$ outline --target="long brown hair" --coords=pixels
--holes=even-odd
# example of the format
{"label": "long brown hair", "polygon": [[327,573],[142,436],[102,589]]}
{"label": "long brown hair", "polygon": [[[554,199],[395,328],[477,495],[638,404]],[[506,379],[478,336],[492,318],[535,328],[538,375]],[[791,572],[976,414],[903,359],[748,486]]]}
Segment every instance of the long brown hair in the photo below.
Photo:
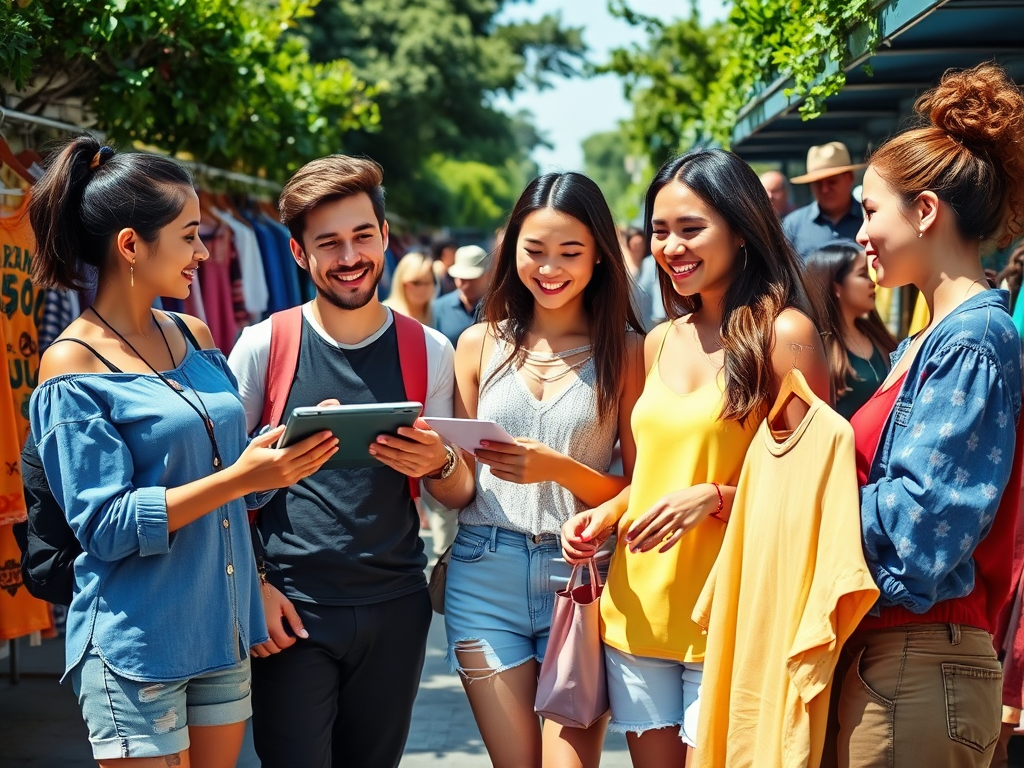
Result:
{"label": "long brown hair", "polygon": [[590,280],[583,292],[584,307],[587,314],[597,381],[598,410],[602,417],[614,413],[622,386],[627,354],[626,333],[629,328],[642,335],[643,328],[636,315],[630,300],[630,284],[612,215],[598,185],[578,172],[544,174],[529,183],[513,208],[497,251],[490,290],[483,302],[483,318],[513,350],[497,371],[523,360],[525,339],[533,320],[534,296],[518,276],[516,254],[523,221],[532,212],[548,208],[570,216],[586,226],[595,240],[598,260]]}
{"label": "long brown hair", "polygon": [[[860,260],[865,259],[865,253],[855,242],[837,242],[828,244],[811,253],[804,265],[803,274],[808,291],[819,293],[827,318],[823,340],[836,395],[840,397],[852,389],[848,384],[850,379],[859,380],[851,364],[847,345],[843,336],[843,321],[835,287],[843,282]],[[868,338],[873,346],[887,356],[897,348],[897,342],[875,309],[869,313],[855,320],[856,328]]]}
{"label": "long brown hair", "polygon": [[[749,418],[761,419],[768,412],[773,372],[771,363],[775,320],[784,309],[794,307],[806,313],[820,330],[822,312],[810,301],[801,281],[795,254],[756,174],[745,162],[733,153],[718,149],[697,149],[664,164],[648,188],[645,201],[645,223],[649,243],[653,235],[652,223],[655,198],[662,188],[675,180],[685,185],[722,216],[731,231],[742,238],[745,244],[737,261],[737,272],[724,297],[720,336],[725,355],[724,371],[725,381],[724,403],[721,418],[744,422]],[[700,295],[682,296],[676,292],[669,276],[659,267],[658,276],[667,317],[674,320],[699,310],[702,305]]]}

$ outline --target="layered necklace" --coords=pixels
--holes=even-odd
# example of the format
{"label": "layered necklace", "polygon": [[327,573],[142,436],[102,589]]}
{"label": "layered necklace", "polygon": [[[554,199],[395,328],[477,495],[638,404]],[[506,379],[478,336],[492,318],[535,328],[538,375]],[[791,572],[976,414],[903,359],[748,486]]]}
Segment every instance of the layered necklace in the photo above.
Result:
{"label": "layered necklace", "polygon": [[[168,378],[151,365],[126,338],[104,319],[94,307],[89,307],[93,314],[129,348],[163,383],[183,400],[199,417],[203,423],[210,441],[213,454],[213,466],[214,470],[222,469],[222,461],[215,434],[214,423],[209,415],[208,411],[197,390],[193,387],[184,370],[180,371],[199,403],[199,408],[186,396],[182,385],[178,382]],[[174,357],[160,323],[154,315],[154,321],[167,349],[172,365],[174,365]]]}
{"label": "layered necklace", "polygon": [[[523,360],[522,369],[535,379],[543,383],[550,383],[561,379],[583,366],[592,358],[592,345],[588,344],[583,346],[557,353],[551,352],[540,352],[526,349],[522,350]],[[572,364],[566,360],[580,355],[585,355],[580,359]]]}

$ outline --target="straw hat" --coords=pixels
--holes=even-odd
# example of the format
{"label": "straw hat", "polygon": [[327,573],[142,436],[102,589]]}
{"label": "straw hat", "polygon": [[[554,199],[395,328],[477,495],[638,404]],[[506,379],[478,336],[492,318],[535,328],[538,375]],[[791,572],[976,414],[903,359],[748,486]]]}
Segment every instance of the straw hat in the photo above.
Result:
{"label": "straw hat", "polygon": [[489,255],[484,249],[477,245],[468,245],[456,249],[454,263],[448,270],[448,275],[453,278],[471,280],[481,277],[487,270],[489,266]]}
{"label": "straw hat", "polygon": [[803,175],[789,179],[791,183],[798,184],[811,183],[825,178],[865,167],[865,164],[852,164],[848,148],[841,142],[836,141],[818,146],[813,146],[809,149],[806,162],[807,172]]}

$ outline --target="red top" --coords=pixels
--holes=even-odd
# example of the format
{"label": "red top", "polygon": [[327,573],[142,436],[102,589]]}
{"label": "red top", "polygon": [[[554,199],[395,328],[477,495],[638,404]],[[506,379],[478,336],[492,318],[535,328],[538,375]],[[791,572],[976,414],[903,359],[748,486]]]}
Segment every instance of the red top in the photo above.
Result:
{"label": "red top", "polygon": [[[963,597],[940,601],[922,615],[898,606],[883,607],[879,616],[865,616],[858,629],[879,629],[921,623],[954,623],[979,628],[995,635],[999,615],[1008,598],[1013,562],[1014,532],[1018,505],[1021,493],[1024,423],[1023,418],[1018,425],[1016,446],[1011,475],[990,530],[974,550],[975,586],[971,593]],[[890,414],[902,386],[905,375],[887,389],[878,391],[851,419],[855,434],[856,467],[860,486],[866,485],[872,463]]]}

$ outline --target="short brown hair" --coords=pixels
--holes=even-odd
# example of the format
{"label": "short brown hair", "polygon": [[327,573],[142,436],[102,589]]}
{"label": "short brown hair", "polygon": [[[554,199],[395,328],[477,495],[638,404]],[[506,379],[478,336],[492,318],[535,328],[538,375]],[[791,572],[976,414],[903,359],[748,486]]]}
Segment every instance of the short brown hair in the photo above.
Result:
{"label": "short brown hair", "polygon": [[315,159],[301,167],[286,183],[279,198],[279,209],[282,222],[288,229],[295,240],[302,244],[307,214],[319,205],[338,199],[364,193],[369,196],[379,226],[383,227],[385,216],[383,173],[381,166],[373,160],[337,154]]}
{"label": "short brown hair", "polygon": [[993,241],[1002,247],[1024,232],[1024,98],[1018,88],[998,64],[986,62],[967,70],[946,72],[938,85],[918,99],[914,110],[927,121],[925,126],[907,131],[883,144],[870,159],[870,165],[908,204],[925,190],[931,190],[955,212],[960,235],[970,240]]}

